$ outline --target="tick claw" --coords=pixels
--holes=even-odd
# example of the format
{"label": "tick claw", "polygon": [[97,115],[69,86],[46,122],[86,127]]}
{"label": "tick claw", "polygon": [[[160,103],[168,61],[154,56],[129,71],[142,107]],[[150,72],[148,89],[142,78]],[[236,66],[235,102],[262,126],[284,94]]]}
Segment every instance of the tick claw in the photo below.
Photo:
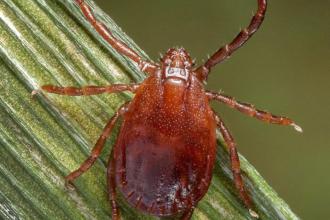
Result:
{"label": "tick claw", "polygon": [[32,98],[35,98],[33,97],[41,91],[36,89],[32,91],[31,94]]}
{"label": "tick claw", "polygon": [[65,183],[65,187],[70,190],[72,191],[75,190],[75,186],[70,180],[66,180]]}
{"label": "tick claw", "polygon": [[251,216],[255,218],[259,218],[259,216],[254,210],[250,209],[249,208],[249,212]]}
{"label": "tick claw", "polygon": [[301,127],[294,123],[292,123],[291,126],[293,126],[295,130],[301,133],[303,132],[303,129]]}

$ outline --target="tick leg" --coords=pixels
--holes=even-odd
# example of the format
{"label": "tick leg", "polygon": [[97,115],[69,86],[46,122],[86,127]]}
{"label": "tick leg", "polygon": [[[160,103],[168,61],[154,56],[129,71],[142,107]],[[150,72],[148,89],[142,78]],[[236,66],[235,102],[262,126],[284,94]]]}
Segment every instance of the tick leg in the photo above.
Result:
{"label": "tick leg", "polygon": [[201,79],[206,79],[212,67],[213,67],[217,64],[220,63],[230,56],[231,54],[239,48],[258,30],[264,19],[265,13],[266,13],[267,1],[265,0],[257,0],[258,2],[258,9],[256,13],[253,17],[248,27],[247,27],[240,32],[233,41],[223,47],[222,47],[207,60],[204,64],[197,68],[197,72]]}
{"label": "tick leg", "polygon": [[110,135],[115,123],[119,117],[121,115],[126,111],[128,103],[123,104],[110,120],[104,128],[102,133],[94,147],[89,157],[82,163],[78,169],[72,172],[67,176],[65,177],[67,186],[72,185],[72,182],[91,167],[99,156],[103,148],[107,138]]}
{"label": "tick leg", "polygon": [[111,32],[107,29],[105,25],[97,20],[94,15],[91,9],[84,1],[85,0],[75,0],[78,5],[80,6],[81,10],[86,18],[94,28],[103,38],[106,41],[118,52],[128,57],[133,61],[139,66],[140,70],[144,71],[150,74],[154,73],[154,72],[158,67],[158,66],[152,63],[146,61],[130,48],[123,42],[115,38]]}
{"label": "tick leg", "polygon": [[232,136],[222,120],[221,120],[219,116],[215,115],[215,119],[217,123],[217,127],[219,128],[222,135],[228,148],[230,156],[231,164],[231,169],[233,174],[235,186],[239,193],[239,195],[242,200],[244,204],[249,210],[250,214],[255,217],[258,217],[257,213],[252,210],[252,204],[249,196],[245,189],[241,174],[240,163],[236,147],[236,144]]}
{"label": "tick leg", "polygon": [[116,200],[116,190],[115,171],[115,164],[116,158],[114,158],[114,147],[111,152],[107,172],[107,182],[108,186],[109,198],[111,204],[112,210],[112,219],[114,220],[118,220],[120,219],[120,215],[118,206]]}
{"label": "tick leg", "polygon": [[190,220],[192,216],[194,209],[194,207],[192,207],[187,211],[185,212],[181,218],[181,220]]}
{"label": "tick leg", "polygon": [[[113,84],[115,85],[105,86],[87,86],[79,88],[73,87],[61,87],[50,85],[45,85],[41,87],[44,91],[57,94],[71,96],[84,96],[100,94],[105,93],[113,93],[117,92],[130,91],[134,93],[139,86],[139,84]],[[35,91],[31,93],[33,94],[37,93]]]}
{"label": "tick leg", "polygon": [[284,125],[288,125],[293,126],[295,130],[299,132],[303,131],[301,127],[297,125],[294,121],[286,117],[280,116],[276,116],[268,112],[256,109],[253,105],[237,101],[232,97],[222,94],[217,93],[207,92],[207,96],[211,99],[213,99],[221,102],[231,107],[236,109],[241,112],[250,116],[266,122],[275,124]]}

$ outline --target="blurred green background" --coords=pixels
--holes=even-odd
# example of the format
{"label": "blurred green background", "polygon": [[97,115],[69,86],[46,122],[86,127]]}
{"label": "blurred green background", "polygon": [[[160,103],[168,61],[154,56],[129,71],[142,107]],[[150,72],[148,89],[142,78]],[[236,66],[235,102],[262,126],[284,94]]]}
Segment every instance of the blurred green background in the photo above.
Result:
{"label": "blurred green background", "polygon": [[[318,0],[314,1],[304,0],[275,0],[269,2],[268,9],[265,21],[258,33],[242,48],[223,64],[216,67],[208,80],[208,88],[217,91],[221,90],[239,100],[255,104],[259,108],[276,114],[290,117],[303,127],[304,133],[300,134],[290,127],[283,127],[265,124],[245,116],[222,105],[214,103],[214,107],[224,119],[236,139],[240,151],[259,171],[302,219],[329,219],[330,213],[328,206],[330,199],[330,178],[328,170],[330,166],[330,124],[329,120],[330,104],[330,17],[329,13],[330,1]],[[195,0],[186,1],[168,0],[164,1],[142,0],[138,1],[124,0],[95,0],[107,12],[138,45],[148,53],[153,60],[158,60],[160,52],[164,53],[169,48],[175,46],[184,46],[199,64],[221,46],[233,39],[242,27],[246,26],[256,8],[256,0],[209,0],[204,2]]]}

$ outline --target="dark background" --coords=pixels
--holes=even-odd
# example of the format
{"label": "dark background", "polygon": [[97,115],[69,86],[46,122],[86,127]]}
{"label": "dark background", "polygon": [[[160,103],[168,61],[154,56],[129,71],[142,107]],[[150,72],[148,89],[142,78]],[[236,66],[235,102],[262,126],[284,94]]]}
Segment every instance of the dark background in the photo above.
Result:
{"label": "dark background", "polygon": [[[208,88],[217,91],[221,90],[239,100],[255,104],[258,108],[271,111],[276,114],[290,117],[303,127],[304,133],[300,134],[290,127],[283,127],[265,124],[245,116],[220,104],[213,105],[224,119],[237,141],[239,149],[275,189],[289,204],[295,213],[304,219],[329,219],[330,184],[329,167],[330,143],[329,139],[330,85],[330,18],[329,13],[330,1],[322,0],[311,1],[307,0],[276,0],[270,1],[265,21],[258,33],[242,48],[232,55],[231,59],[215,68],[208,81]],[[242,27],[246,26],[256,8],[256,0],[208,0],[203,2],[195,0],[186,1],[168,0],[164,1],[144,0],[137,1],[125,0],[95,0],[153,60],[158,60],[160,52],[164,53],[169,48],[175,46],[184,46],[199,64],[221,46],[233,39]]]}

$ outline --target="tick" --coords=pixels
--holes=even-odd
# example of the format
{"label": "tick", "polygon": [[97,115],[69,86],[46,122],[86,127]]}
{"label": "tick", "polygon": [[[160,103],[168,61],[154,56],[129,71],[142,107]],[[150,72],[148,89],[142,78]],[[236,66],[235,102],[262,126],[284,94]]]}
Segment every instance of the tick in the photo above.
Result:
{"label": "tick", "polygon": [[68,185],[90,168],[99,156],[118,118],[122,116],[123,120],[115,145],[112,150],[107,169],[107,181],[108,193],[112,208],[112,219],[120,220],[119,208],[116,201],[117,189],[121,192],[129,204],[142,212],[156,216],[178,216],[182,219],[186,220],[190,219],[196,206],[206,193],[209,187],[215,162],[216,148],[216,128],[221,132],[229,152],[235,186],[242,201],[252,216],[258,217],[257,213],[253,211],[253,205],[243,182],[240,169],[240,164],[235,141],[221,118],[210,106],[210,101],[215,100],[225,104],[247,115],[269,123],[293,126],[297,131],[302,132],[301,128],[288,118],[274,115],[264,111],[258,110],[252,105],[240,102],[229,96],[204,90],[204,84],[212,68],[217,64],[222,62],[245,43],[258,29],[262,23],[266,12],[267,0],[257,0],[258,8],[249,25],[239,33],[233,41],[218,50],[202,65],[196,68],[189,54],[182,48],[170,48],[158,63],[146,61],[124,43],[114,37],[110,31],[100,22],[95,18],[91,9],[83,0],[75,0],[85,17],[100,35],[115,49],[132,60],[148,76],[142,83],[122,84],[117,84],[106,86],[88,86],[80,88],[46,85],[41,87],[46,92],[72,96],[82,96],[129,91],[135,94],[134,98],[120,107],[107,124],[92,150],[91,154],[81,165],[78,169],[66,176]]}

